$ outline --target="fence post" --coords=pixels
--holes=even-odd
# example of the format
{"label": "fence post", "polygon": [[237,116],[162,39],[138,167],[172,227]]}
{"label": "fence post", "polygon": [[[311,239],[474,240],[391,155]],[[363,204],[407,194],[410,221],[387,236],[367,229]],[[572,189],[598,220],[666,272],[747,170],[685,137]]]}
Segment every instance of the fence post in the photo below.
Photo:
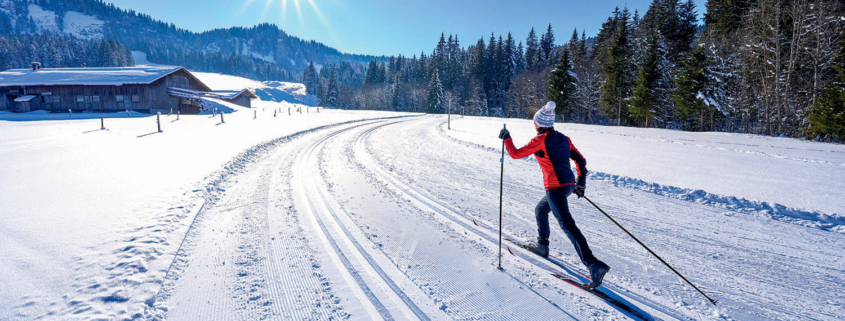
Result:
{"label": "fence post", "polygon": [[101,118],[101,130],[105,130],[104,124],[104,120],[102,116]]}
{"label": "fence post", "polygon": [[257,119],[257,110],[254,110],[254,119]]}
{"label": "fence post", "polygon": [[179,120],[180,116],[180,111],[177,111],[177,120]]}
{"label": "fence post", "polygon": [[69,115],[70,116],[72,117],[72,110],[70,109],[68,109]]}
{"label": "fence post", "polygon": [[157,112],[157,120],[158,132],[162,132],[160,124],[160,118],[161,112]]}
{"label": "fence post", "polygon": [[291,107],[288,107],[288,112],[290,116],[291,114]]}
{"label": "fence post", "polygon": [[276,117],[276,114],[277,110],[274,110],[274,117]]}
{"label": "fence post", "polygon": [[220,113],[221,119],[221,123],[225,123],[224,118],[223,114],[224,116],[224,113],[222,112]]}

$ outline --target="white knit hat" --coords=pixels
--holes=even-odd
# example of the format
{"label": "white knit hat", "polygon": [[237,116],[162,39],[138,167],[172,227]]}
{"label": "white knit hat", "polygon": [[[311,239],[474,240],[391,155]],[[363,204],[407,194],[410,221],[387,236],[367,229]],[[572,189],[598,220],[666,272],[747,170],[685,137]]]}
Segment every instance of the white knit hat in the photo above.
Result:
{"label": "white knit hat", "polygon": [[553,127],[555,122],[555,113],[556,105],[553,101],[549,101],[546,105],[537,111],[534,116],[534,122],[537,126],[542,127]]}

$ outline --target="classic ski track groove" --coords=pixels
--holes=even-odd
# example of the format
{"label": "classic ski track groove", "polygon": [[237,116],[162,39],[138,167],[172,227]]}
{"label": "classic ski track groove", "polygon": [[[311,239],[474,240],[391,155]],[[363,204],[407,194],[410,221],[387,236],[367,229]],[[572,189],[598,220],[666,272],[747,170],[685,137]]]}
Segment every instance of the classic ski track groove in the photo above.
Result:
{"label": "classic ski track groove", "polygon": [[[278,291],[266,277],[275,275],[270,270],[273,263],[263,261],[276,258],[268,255],[276,253],[275,244],[254,245],[274,231],[270,229],[268,216],[271,211],[271,189],[276,187],[269,184],[275,172],[271,164],[273,156],[308,134],[345,126],[387,119],[405,118],[410,116],[394,116],[355,120],[320,126],[300,131],[263,142],[246,149],[202,181],[204,191],[202,208],[194,215],[184,234],[162,281],[161,286],[151,302],[152,309],[144,313],[148,319],[170,318],[175,313],[204,314],[227,320],[241,318],[264,319],[278,314],[271,300],[284,298],[274,295],[271,299],[267,292]],[[228,291],[199,291],[189,299],[182,298],[181,307],[173,306],[174,292],[181,291],[177,286],[191,284],[185,274],[203,262],[216,264],[208,258],[222,256],[230,263],[210,273],[221,286],[229,286]],[[202,235],[208,236],[208,231],[202,231],[221,214],[229,215],[234,211],[244,211],[243,218],[235,220],[226,233],[233,235],[235,242],[223,242],[213,254],[198,252],[198,247],[204,246],[202,242],[220,240],[220,233],[210,239],[201,239]],[[307,319],[330,319],[345,318],[343,306],[330,303],[328,308],[323,304],[309,315],[301,316]],[[295,292],[305,291],[301,286],[310,284],[299,277],[287,280],[276,279],[275,283],[296,284]],[[239,179],[257,179],[259,187],[251,188],[236,184]],[[246,278],[218,278],[221,275],[230,273]],[[233,256],[230,254],[242,252],[248,256]],[[261,304],[246,304],[254,300],[261,300]],[[335,299],[329,289],[328,298]],[[308,295],[300,295],[297,299],[306,298]],[[309,264],[313,269],[320,267]],[[334,311],[324,310],[334,307]]]}
{"label": "classic ski track groove", "polygon": [[[473,218],[468,217],[462,213],[414,188],[408,186],[379,167],[375,161],[368,159],[361,162],[368,167],[381,179],[416,201],[419,204],[433,212],[439,214],[458,225],[462,228],[475,234],[498,247],[498,229],[493,228],[482,221],[486,226],[477,225]],[[528,253],[518,245],[511,243],[511,247],[518,253],[517,257],[548,272],[555,273],[561,273],[558,268],[567,274],[577,278],[582,281],[587,279],[584,275],[576,272],[577,268],[569,266],[561,261],[557,260],[549,264],[538,259],[532,254]],[[610,295],[623,302],[628,301],[618,296],[624,291],[629,298],[667,316],[681,320],[692,320],[688,317],[682,316],[672,309],[638,295],[614,286],[606,281],[604,286],[611,291]],[[394,121],[374,127],[364,132],[355,143],[356,147],[366,149],[363,142],[375,131],[384,127],[402,122],[404,121]],[[612,308],[630,317],[636,317],[614,307]],[[600,301],[604,304],[610,305],[599,298],[590,298]],[[628,303],[634,308],[647,315],[649,314]],[[474,228],[473,224],[484,229],[484,230]],[[371,155],[370,153],[362,153],[362,155]],[[504,236],[517,239],[511,235]],[[360,155],[359,159],[364,157]]]}
{"label": "classic ski track groove", "polygon": [[[367,250],[358,242],[353,234],[342,221],[327,198],[323,189],[318,187],[313,178],[308,187],[319,196],[329,215],[325,215],[329,218],[331,224],[340,230],[348,243],[352,245],[357,252],[368,264],[378,277],[373,276],[374,279],[380,279],[395,295],[394,301],[401,301],[413,315],[422,320],[431,320],[428,316],[414,303],[373,258]],[[394,318],[368,287],[363,279],[340,249],[336,242],[329,232],[318,212],[311,198],[306,197],[312,212],[323,233],[327,236],[332,246],[362,289],[366,289],[367,295],[384,319],[392,320]],[[312,161],[317,147],[332,138],[344,132],[363,126],[385,121],[381,120],[349,127],[331,133],[318,140],[304,150],[298,164],[316,164]]]}
{"label": "classic ski track groove", "polygon": [[[271,298],[284,298],[285,304],[273,304],[274,315],[284,318],[292,317],[298,320],[310,319],[327,320],[338,318],[343,318],[342,310],[330,310],[331,306],[327,304],[319,304],[315,307],[307,308],[297,308],[303,303],[312,303],[318,300],[321,292],[312,290],[321,288],[321,282],[315,277],[296,277],[302,273],[287,273],[292,268],[310,266],[313,270],[314,258],[311,254],[307,258],[296,252],[312,251],[307,244],[307,240],[299,233],[289,231],[293,229],[303,230],[298,215],[286,215],[277,212],[277,187],[286,187],[284,198],[292,202],[292,192],[290,188],[292,159],[286,158],[285,162],[277,164],[274,168],[271,178],[271,185],[268,191],[268,213],[273,213],[268,221],[270,235],[285,236],[285,240],[276,241],[273,236],[270,250],[272,254],[269,263],[265,265],[268,275],[273,279],[282,281],[272,283],[270,287]],[[299,290],[296,296],[290,294],[291,289]],[[282,176],[280,170],[284,168],[287,175]],[[321,281],[325,283],[325,276]]]}

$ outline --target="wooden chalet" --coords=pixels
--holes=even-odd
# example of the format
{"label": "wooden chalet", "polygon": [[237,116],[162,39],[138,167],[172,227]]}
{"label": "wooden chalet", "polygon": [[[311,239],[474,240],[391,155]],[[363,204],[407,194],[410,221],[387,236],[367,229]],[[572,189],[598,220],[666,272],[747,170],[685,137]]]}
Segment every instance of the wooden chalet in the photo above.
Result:
{"label": "wooden chalet", "polygon": [[200,100],[197,95],[186,97],[182,95],[172,95],[173,89],[181,89],[199,93],[212,93],[211,89],[183,67],[159,66],[108,68],[55,68],[43,69],[34,63],[32,69],[17,69],[0,72],[0,110],[7,110],[17,112],[27,112],[37,110],[45,110],[53,112],[83,111],[94,112],[111,112],[129,110],[148,113],[178,111],[184,114],[194,114],[200,112]]}

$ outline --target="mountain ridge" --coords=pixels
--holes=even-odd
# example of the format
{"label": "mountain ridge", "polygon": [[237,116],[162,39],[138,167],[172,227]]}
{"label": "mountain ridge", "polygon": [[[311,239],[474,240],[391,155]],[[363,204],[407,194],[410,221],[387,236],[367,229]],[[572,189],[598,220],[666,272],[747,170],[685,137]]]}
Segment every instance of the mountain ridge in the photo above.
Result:
{"label": "mountain ridge", "polygon": [[346,61],[357,63],[366,63],[373,59],[386,60],[385,56],[362,55],[345,53],[315,40],[305,40],[288,34],[274,24],[263,23],[250,27],[217,28],[201,32],[196,32],[181,28],[172,23],[155,19],[149,15],[118,7],[100,0],[0,0],[0,35],[49,34],[87,40],[97,40],[114,39],[126,45],[129,49],[145,52],[151,61],[158,63],[183,65],[199,70],[213,72],[226,72],[208,60],[227,58],[233,61],[253,60],[257,69],[273,69],[273,65],[283,69],[267,73],[282,74],[284,79],[292,79],[312,61],[318,66]]}

